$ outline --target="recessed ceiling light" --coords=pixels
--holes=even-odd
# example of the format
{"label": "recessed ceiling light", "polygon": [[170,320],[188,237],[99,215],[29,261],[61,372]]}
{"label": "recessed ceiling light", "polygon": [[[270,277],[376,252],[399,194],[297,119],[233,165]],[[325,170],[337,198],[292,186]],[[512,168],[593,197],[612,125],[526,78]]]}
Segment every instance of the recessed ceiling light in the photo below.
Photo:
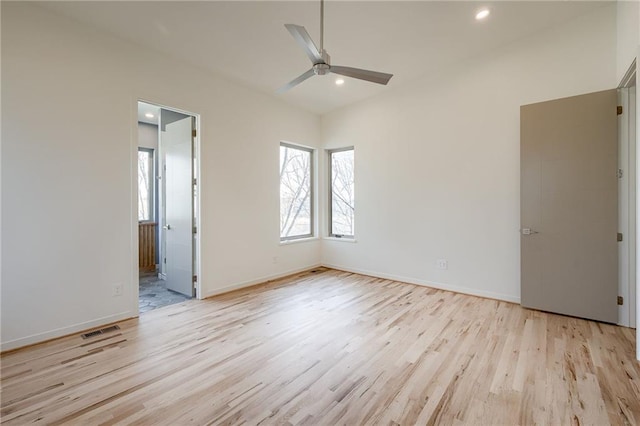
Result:
{"label": "recessed ceiling light", "polygon": [[343,85],[345,81],[343,80],[345,79],[339,78],[337,80],[336,78],[335,84],[338,85]]}
{"label": "recessed ceiling light", "polygon": [[154,118],[154,115],[151,113],[147,113],[146,112],[145,117],[150,118]]}
{"label": "recessed ceiling light", "polygon": [[490,13],[489,9],[483,9],[479,11],[478,11],[475,17],[477,21],[478,20],[482,20],[488,17]]}

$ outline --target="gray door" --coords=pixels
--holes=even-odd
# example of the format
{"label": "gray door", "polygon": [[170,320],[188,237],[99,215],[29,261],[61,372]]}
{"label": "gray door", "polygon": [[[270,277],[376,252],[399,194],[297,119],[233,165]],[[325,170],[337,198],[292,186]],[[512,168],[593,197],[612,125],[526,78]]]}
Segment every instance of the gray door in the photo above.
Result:
{"label": "gray door", "polygon": [[520,112],[521,132],[521,303],[525,307],[612,323],[617,323],[617,294],[618,282],[617,247],[617,98],[616,89],[523,106]]}
{"label": "gray door", "polygon": [[187,117],[167,125],[162,135],[162,144],[165,155],[165,223],[163,229],[165,233],[166,284],[167,288],[191,297],[193,296],[193,216],[193,188],[192,117]]}

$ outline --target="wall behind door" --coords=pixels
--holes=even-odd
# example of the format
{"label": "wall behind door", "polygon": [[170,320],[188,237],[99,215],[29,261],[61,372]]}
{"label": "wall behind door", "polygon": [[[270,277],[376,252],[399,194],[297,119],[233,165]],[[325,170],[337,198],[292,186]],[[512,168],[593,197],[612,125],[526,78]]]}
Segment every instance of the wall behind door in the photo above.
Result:
{"label": "wall behind door", "polygon": [[148,148],[156,150],[158,149],[158,126],[146,123],[138,122],[138,147]]}
{"label": "wall behind door", "polygon": [[640,1],[616,1],[616,17],[617,21],[616,30],[617,30],[616,39],[617,44],[616,49],[617,54],[616,61],[617,66],[616,71],[617,83],[620,82],[636,57],[638,48],[640,44]]}

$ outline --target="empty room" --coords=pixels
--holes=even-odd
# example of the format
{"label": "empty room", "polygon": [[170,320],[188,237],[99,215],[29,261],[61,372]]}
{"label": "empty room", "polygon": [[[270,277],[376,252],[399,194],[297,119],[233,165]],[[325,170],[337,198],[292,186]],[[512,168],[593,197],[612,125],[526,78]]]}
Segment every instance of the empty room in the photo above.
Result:
{"label": "empty room", "polygon": [[187,425],[415,425],[640,424],[640,348],[638,336],[638,136],[637,59],[640,53],[640,3],[636,1],[1,1],[0,423],[8,425]]}

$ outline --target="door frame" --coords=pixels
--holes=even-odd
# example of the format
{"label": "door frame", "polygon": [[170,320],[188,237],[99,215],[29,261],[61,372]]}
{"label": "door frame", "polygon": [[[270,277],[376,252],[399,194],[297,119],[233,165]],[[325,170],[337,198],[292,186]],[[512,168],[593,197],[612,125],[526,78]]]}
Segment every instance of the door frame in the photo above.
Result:
{"label": "door frame", "polygon": [[[139,316],[139,308],[138,304],[139,294],[139,267],[138,248],[139,242],[138,219],[138,182],[137,177],[138,141],[138,102],[150,103],[163,109],[194,117],[196,134],[193,140],[193,175],[196,180],[196,190],[193,195],[194,201],[194,224],[197,230],[194,239],[193,259],[194,273],[197,277],[195,285],[195,299],[202,299],[202,293],[201,242],[201,196],[202,192],[201,175],[201,127],[201,119],[200,114],[184,109],[168,106],[163,102],[157,101],[144,97],[133,98],[132,109],[131,165],[131,248],[132,254],[131,275],[129,291],[125,291],[125,295],[131,295],[130,305],[131,312],[135,313],[135,316]],[[158,138],[160,138],[160,129],[158,129]]]}
{"label": "door frame", "polygon": [[[637,123],[636,115],[630,113],[637,109],[636,104],[632,105],[629,93],[630,87],[636,86],[636,63],[635,59],[618,86],[618,105],[623,106],[623,112],[618,119],[619,157],[619,167],[622,171],[622,177],[619,181],[619,227],[624,236],[619,252],[619,295],[624,298],[624,304],[619,307],[619,325],[635,328],[637,324],[637,272],[638,256],[637,249],[639,242],[637,229],[638,225],[638,207],[637,190],[638,186]],[[630,126],[635,124],[636,139],[629,132]]]}

